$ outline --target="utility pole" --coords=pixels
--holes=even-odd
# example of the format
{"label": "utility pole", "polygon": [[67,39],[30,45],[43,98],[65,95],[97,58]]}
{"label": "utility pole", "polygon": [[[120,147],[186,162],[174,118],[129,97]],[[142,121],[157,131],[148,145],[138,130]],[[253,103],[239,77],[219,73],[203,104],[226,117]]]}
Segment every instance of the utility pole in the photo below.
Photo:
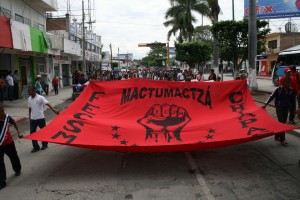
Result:
{"label": "utility pole", "polygon": [[86,72],[87,74],[86,67],[86,63],[85,48],[85,20],[84,5],[84,0],[82,0],[82,46],[83,58],[82,69],[84,74],[87,75]]}
{"label": "utility pole", "polygon": [[257,91],[258,87],[256,77],[256,66],[257,46],[257,15],[256,4],[256,0],[249,0],[249,14],[248,31],[249,35],[248,44],[248,58],[250,75],[249,78],[250,86],[250,90],[253,91]]}
{"label": "utility pole", "polygon": [[234,22],[235,20],[235,11],[234,0],[232,0],[232,18]]}
{"label": "utility pole", "polygon": [[171,69],[170,60],[170,51],[169,42],[168,40],[167,47],[167,69],[170,70]]}
{"label": "utility pole", "polygon": [[114,72],[114,70],[112,64],[112,45],[110,43],[109,47],[110,45],[110,62],[112,71]]}

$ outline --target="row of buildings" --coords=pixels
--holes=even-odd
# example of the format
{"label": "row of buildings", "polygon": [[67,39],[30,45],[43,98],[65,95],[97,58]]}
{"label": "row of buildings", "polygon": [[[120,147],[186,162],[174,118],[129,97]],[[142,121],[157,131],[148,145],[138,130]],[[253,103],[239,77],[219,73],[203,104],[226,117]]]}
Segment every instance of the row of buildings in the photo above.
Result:
{"label": "row of buildings", "polygon": [[[27,92],[28,86],[34,84],[35,79],[38,74],[49,74],[50,78],[57,76],[61,78],[60,85],[62,87],[71,85],[73,80],[73,75],[77,69],[86,73],[90,73],[99,68],[101,60],[101,54],[102,48],[101,37],[85,27],[80,23],[75,20],[71,20],[69,14],[62,18],[53,18],[51,12],[59,10],[57,0],[30,0],[26,1],[20,0],[0,0],[0,72],[1,76],[5,76],[10,71],[18,70],[20,79],[20,94]],[[82,63],[85,59],[85,64]]]}

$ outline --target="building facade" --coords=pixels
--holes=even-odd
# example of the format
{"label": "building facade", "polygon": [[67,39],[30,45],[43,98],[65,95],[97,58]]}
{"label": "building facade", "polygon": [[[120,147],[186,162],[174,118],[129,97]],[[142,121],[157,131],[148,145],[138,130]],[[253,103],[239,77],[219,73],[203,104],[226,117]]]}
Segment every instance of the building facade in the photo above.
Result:
{"label": "building facade", "polygon": [[277,59],[279,55],[280,51],[290,48],[296,45],[300,44],[300,33],[296,32],[293,32],[289,33],[272,33],[267,36],[266,41],[266,50],[265,54],[257,56],[257,70],[259,74],[259,75],[266,76],[271,76],[271,73],[277,62]]}
{"label": "building facade", "polygon": [[[58,7],[57,0],[37,0],[33,1],[13,0],[1,0],[0,5],[0,74],[5,77],[9,71],[13,71],[18,70],[18,75],[21,81],[19,83],[19,96],[27,97],[27,88],[35,83],[36,76],[47,74],[51,79],[55,76],[60,77],[60,87],[68,86],[73,84],[73,71],[78,70],[87,72],[88,68],[91,72],[95,68],[99,67],[101,47],[101,37],[93,33],[86,31],[84,57],[82,47],[83,43],[82,36],[80,36],[80,27],[74,22],[70,24],[69,16],[60,20],[52,18],[51,11],[57,11]],[[82,69],[83,56],[87,62],[86,69]]]}

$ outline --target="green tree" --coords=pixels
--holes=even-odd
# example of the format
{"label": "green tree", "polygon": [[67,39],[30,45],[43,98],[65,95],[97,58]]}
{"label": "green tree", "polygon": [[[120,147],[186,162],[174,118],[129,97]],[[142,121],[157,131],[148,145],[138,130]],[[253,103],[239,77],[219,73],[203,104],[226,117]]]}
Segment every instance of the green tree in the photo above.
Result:
{"label": "green tree", "polygon": [[158,42],[155,42],[151,44],[150,51],[147,56],[142,59],[140,64],[147,67],[154,66],[158,67],[162,67],[164,62],[164,64],[165,64],[167,60],[167,48],[163,44]]}
{"label": "green tree", "polygon": [[202,0],[170,0],[171,7],[168,9],[165,15],[166,20],[168,20],[163,24],[167,27],[172,26],[171,30],[168,33],[168,41],[173,33],[174,36],[179,30],[179,42],[181,43],[185,40],[192,41],[193,31],[194,33],[194,28],[193,24],[197,21],[193,14],[191,13],[194,11],[202,14],[207,16],[209,13],[208,5],[206,1]]}
{"label": "green tree", "polygon": [[[218,22],[214,22],[211,30],[214,36],[217,40],[221,51],[221,55],[222,59],[229,61],[233,58],[234,70],[237,70],[238,63],[238,59],[241,59],[241,63],[247,59],[248,55],[248,20],[245,19],[241,21],[231,21],[233,20],[227,21]],[[261,21],[257,20],[257,32],[258,50],[257,55],[265,51],[265,41],[266,35],[270,32],[270,28],[266,28],[269,23],[265,21]]]}
{"label": "green tree", "polygon": [[190,67],[194,67],[196,63],[199,66],[203,64],[211,59],[212,49],[210,44],[203,42],[189,42],[187,43],[181,43],[183,44],[177,43],[175,44],[176,50],[176,60],[184,62],[187,62]]}
{"label": "green tree", "polygon": [[211,26],[207,25],[205,26],[197,26],[194,31],[194,34],[193,41],[197,41],[209,43],[209,44],[213,45],[214,39],[214,38],[211,32]]}

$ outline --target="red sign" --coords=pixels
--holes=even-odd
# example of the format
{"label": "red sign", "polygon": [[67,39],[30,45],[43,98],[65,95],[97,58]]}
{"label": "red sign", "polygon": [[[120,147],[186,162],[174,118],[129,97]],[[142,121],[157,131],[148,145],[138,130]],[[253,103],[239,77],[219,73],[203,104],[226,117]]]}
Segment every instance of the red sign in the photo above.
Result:
{"label": "red sign", "polygon": [[101,82],[91,82],[79,97],[64,111],[57,116],[51,123],[41,130],[33,134],[26,136],[27,139],[47,141],[49,142],[80,147],[113,151],[148,152],[187,151],[210,149],[224,146],[233,145],[268,137],[277,133],[294,129],[294,126],[282,124],[271,118],[265,110],[257,106],[250,93],[244,80],[217,82],[178,82],[156,81],[141,79],[132,79],[123,81]]}

